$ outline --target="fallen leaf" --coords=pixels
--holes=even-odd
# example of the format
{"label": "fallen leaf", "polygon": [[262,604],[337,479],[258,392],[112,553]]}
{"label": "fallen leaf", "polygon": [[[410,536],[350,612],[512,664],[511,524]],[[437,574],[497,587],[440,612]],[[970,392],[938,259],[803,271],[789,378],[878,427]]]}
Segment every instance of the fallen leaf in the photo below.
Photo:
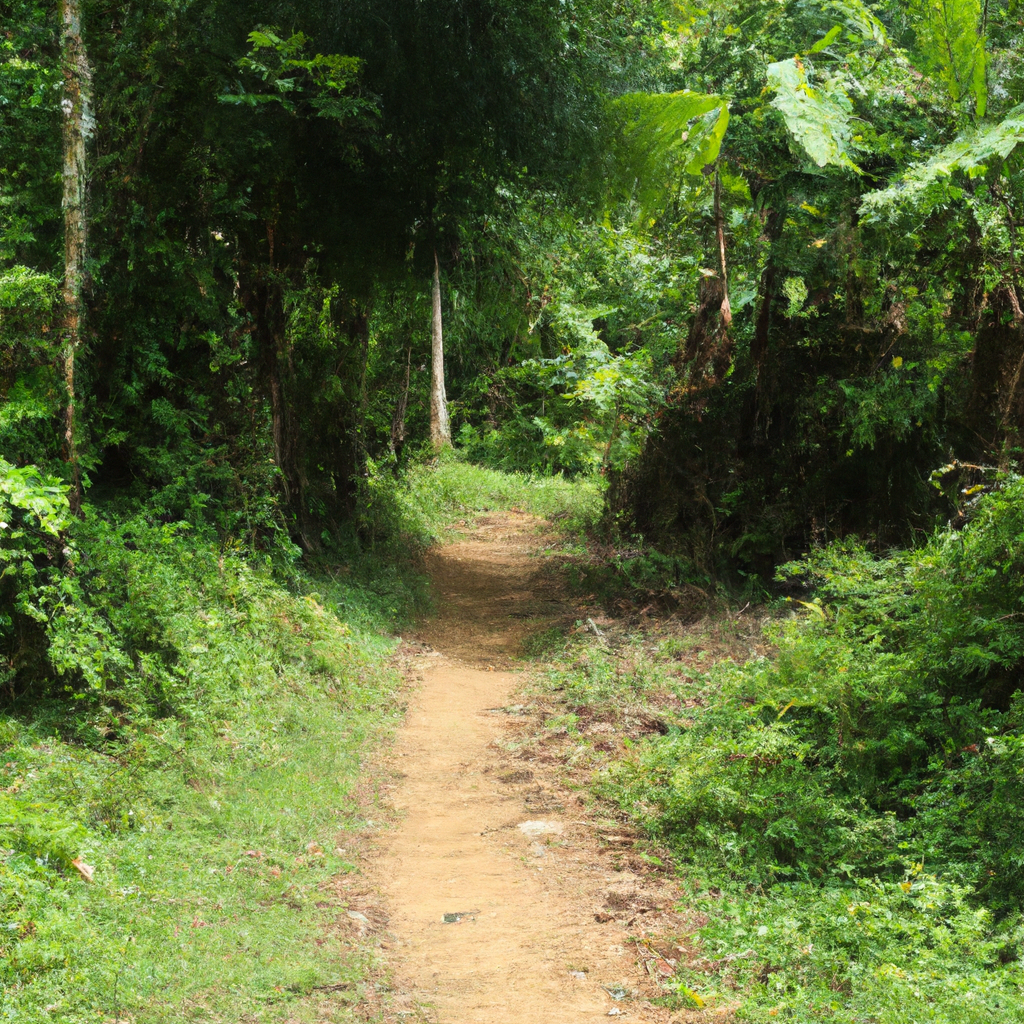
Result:
{"label": "fallen leaf", "polygon": [[86,863],[80,858],[75,858],[72,863],[79,873],[82,878],[87,882],[93,882],[95,867]]}

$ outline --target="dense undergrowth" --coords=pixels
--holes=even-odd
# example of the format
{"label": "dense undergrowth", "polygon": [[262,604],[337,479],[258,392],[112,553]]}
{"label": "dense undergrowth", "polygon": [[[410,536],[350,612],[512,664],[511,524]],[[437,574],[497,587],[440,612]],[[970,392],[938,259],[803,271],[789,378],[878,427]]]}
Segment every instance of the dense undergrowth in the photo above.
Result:
{"label": "dense undergrowth", "polygon": [[0,718],[0,843],[4,931],[0,935],[0,1019],[22,1022],[141,1018],[154,1021],[311,1019],[321,989],[341,985],[356,999],[363,972],[362,953],[346,949],[332,923],[340,911],[327,885],[332,876],[355,869],[344,853],[344,833],[364,825],[354,792],[362,749],[394,720],[393,678],[386,665],[389,631],[410,594],[348,576],[335,580],[264,566],[250,553],[230,551],[195,527],[149,522],[143,513],[117,523],[88,508],[83,522],[65,524],[60,539],[74,573],[40,574],[21,594],[22,612],[12,624],[32,646],[33,673],[13,673]]}
{"label": "dense undergrowth", "polygon": [[579,651],[553,675],[574,719],[658,715],[663,727],[610,755],[595,751],[597,792],[618,805],[671,850],[696,907],[706,915],[696,954],[674,982],[676,1006],[728,1005],[740,1000],[739,1019],[892,1023],[1011,1021],[1024,1015],[1024,867],[1020,839],[1024,831],[1024,706],[1018,683],[1024,654],[1024,482],[1013,480],[978,501],[964,530],[940,529],[921,548],[878,556],[851,542],[828,546],[779,571],[790,594],[803,587],[802,600],[785,599],[768,630],[771,655],[682,669],[680,640]]}

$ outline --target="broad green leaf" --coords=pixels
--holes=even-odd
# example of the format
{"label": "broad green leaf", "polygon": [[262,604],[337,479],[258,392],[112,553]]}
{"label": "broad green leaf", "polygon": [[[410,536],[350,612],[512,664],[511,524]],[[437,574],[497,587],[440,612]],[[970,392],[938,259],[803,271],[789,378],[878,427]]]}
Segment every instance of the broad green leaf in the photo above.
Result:
{"label": "broad green leaf", "polygon": [[836,165],[860,171],[849,155],[849,146],[852,134],[849,122],[853,104],[838,81],[826,80],[813,89],[809,83],[804,62],[797,57],[768,65],[768,85],[777,93],[771,104],[782,113],[790,133],[817,166]]}
{"label": "broad green leaf", "polygon": [[848,28],[855,34],[859,41],[865,42],[870,41],[882,47],[888,47],[890,42],[886,28],[862,0],[830,0],[829,8],[845,16]]}
{"label": "broad green leaf", "polygon": [[718,158],[729,121],[728,103],[723,97],[685,91],[662,94],[635,93],[626,95],[612,102],[612,111],[618,127],[613,147],[617,176],[627,191],[636,195],[646,215],[677,185],[679,167],[687,174],[698,175]]}
{"label": "broad green leaf", "polygon": [[819,40],[812,46],[808,52],[812,54],[819,53],[830,46],[842,32],[842,27],[838,25],[832,28],[823,38]]}
{"label": "broad green leaf", "polygon": [[622,133],[628,144],[643,148],[650,159],[672,157],[685,161],[684,168],[688,173],[698,174],[717,158],[729,120],[728,104],[722,97],[685,91],[665,94],[632,93],[615,100],[613,106],[622,119]]}

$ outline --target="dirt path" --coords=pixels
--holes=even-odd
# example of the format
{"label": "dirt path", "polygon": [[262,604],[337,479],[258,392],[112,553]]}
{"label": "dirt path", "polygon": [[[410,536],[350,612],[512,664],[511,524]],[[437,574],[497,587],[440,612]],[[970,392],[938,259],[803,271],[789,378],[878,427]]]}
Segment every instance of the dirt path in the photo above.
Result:
{"label": "dirt path", "polygon": [[[540,766],[515,757],[508,705],[524,678],[512,669],[525,637],[567,617],[551,562],[534,555],[543,542],[540,520],[509,512],[482,518],[464,539],[433,552],[429,566],[440,611],[405,649],[417,680],[406,721],[391,756],[398,783],[390,795],[400,819],[374,869],[390,918],[385,948],[396,990],[384,1013],[389,1020],[428,1020],[443,1024],[545,1024],[623,1016],[635,1021],[667,1021],[670,1014],[643,1001],[652,986],[628,919],[638,905],[653,910],[658,896],[644,879],[612,867],[598,849],[593,826],[572,794],[546,783]],[[608,903],[626,913],[606,913]]]}

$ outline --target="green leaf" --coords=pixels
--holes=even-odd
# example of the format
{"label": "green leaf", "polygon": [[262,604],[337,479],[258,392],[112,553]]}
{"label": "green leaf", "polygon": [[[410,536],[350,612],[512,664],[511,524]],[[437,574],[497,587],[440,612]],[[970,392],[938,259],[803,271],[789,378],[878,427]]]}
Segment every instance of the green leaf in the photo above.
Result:
{"label": "green leaf", "polygon": [[890,43],[887,31],[884,25],[870,10],[862,0],[831,0],[828,7],[845,16],[848,28],[857,36],[860,41],[870,41],[882,47],[888,47]]}
{"label": "green leaf", "polygon": [[970,129],[927,161],[912,166],[898,182],[884,189],[867,194],[862,201],[862,213],[869,219],[877,222],[902,212],[912,212],[924,217],[938,206],[948,202],[956,195],[951,179],[955,172],[964,172],[970,177],[978,177],[985,173],[993,162],[1007,159],[1024,139],[1024,104],[1020,104],[1008,113],[1002,123]]}
{"label": "green leaf", "polygon": [[615,100],[612,106],[622,119],[622,132],[627,144],[643,148],[652,159],[674,157],[685,162],[684,169],[690,174],[698,174],[717,158],[729,121],[728,103],[720,97],[683,90],[678,92],[663,94],[632,93]]}
{"label": "green leaf", "polygon": [[690,175],[700,175],[706,167],[718,158],[729,121],[728,102],[720,96],[684,91],[663,94],[631,93],[614,100],[611,107],[617,129],[612,148],[616,163],[616,176],[627,192],[634,192],[647,215],[677,184],[679,168]]}
{"label": "green leaf", "polygon": [[812,54],[819,53],[830,46],[842,32],[842,26],[837,25],[832,28],[824,37],[816,42],[810,49],[808,53]]}
{"label": "green leaf", "polygon": [[782,113],[789,131],[815,164],[820,167],[831,165],[846,167],[861,172],[849,155],[849,146],[852,134],[849,122],[852,111],[852,105],[842,85],[834,80],[826,80],[816,88],[810,87],[804,62],[797,57],[768,65],[768,85],[777,93],[771,104]]}
{"label": "green leaf", "polygon": [[944,86],[951,100],[956,104],[963,104],[973,97],[976,117],[984,117],[987,106],[986,65],[985,41],[982,32],[982,8],[980,0],[917,0],[911,7],[916,19],[915,28],[919,49]]}

